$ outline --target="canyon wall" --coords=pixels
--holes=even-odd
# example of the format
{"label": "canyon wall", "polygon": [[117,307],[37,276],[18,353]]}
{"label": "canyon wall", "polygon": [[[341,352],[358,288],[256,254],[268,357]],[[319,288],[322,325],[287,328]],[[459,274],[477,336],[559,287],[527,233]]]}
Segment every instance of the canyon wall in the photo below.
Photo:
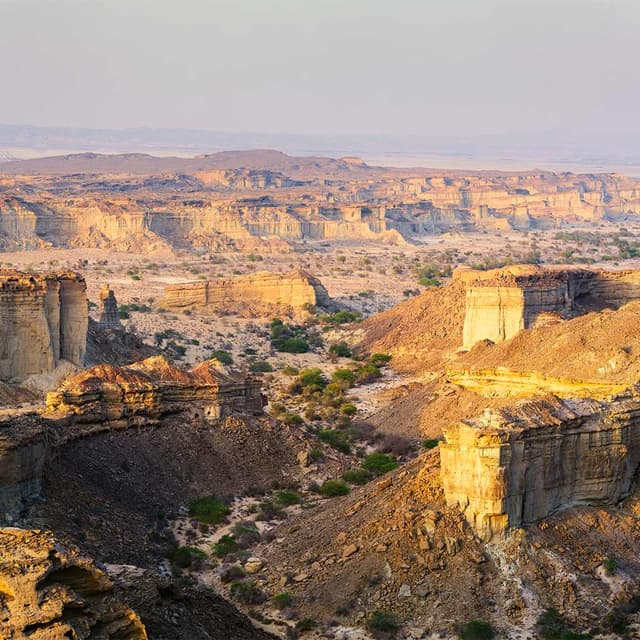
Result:
{"label": "canyon wall", "polygon": [[160,305],[170,309],[196,309],[206,313],[226,311],[261,313],[286,313],[295,315],[303,313],[311,306],[331,310],[334,306],[325,288],[318,279],[301,270],[283,273],[262,272],[212,281],[206,281],[167,286]]}
{"label": "canyon wall", "polygon": [[88,324],[88,308],[85,280],[80,276],[68,273],[43,275],[32,275],[4,269],[0,274],[0,381],[20,381],[33,374],[52,372],[61,359],[82,366],[86,349],[86,339]]}
{"label": "canyon wall", "polygon": [[463,333],[463,348],[468,349],[481,340],[496,342],[507,340],[522,330],[530,328],[552,316],[566,318],[606,307],[616,308],[631,301],[640,299],[640,270],[619,272],[567,267],[541,267],[533,265],[516,265],[484,272],[461,267],[454,272],[454,281],[463,285],[466,291],[466,309]]}
{"label": "canyon wall", "polygon": [[480,536],[488,540],[503,534],[506,530],[531,524],[560,510],[579,505],[612,506],[628,495],[640,464],[640,387],[634,387],[606,402],[589,399],[561,399],[551,396],[545,399],[525,401],[496,411],[487,409],[481,418],[463,421],[444,430],[445,441],[440,445],[442,482],[447,503],[462,510],[467,520]]}
{"label": "canyon wall", "polygon": [[459,231],[551,228],[603,220],[622,220],[640,215],[640,186],[637,180],[617,175],[540,174],[440,176],[367,167],[327,178],[293,179],[281,173],[249,169],[215,169],[157,175],[112,175],[16,176],[0,184],[0,247],[7,249],[28,249],[49,246],[102,247],[123,250],[173,248],[240,248],[261,244],[267,247],[276,239],[287,243],[320,240],[375,240],[395,245],[426,234]]}

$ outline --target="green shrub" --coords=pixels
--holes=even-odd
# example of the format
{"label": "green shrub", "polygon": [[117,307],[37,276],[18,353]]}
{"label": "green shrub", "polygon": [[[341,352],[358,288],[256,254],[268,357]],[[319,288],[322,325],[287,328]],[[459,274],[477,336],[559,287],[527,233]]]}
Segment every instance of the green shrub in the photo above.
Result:
{"label": "green shrub", "polygon": [[237,522],[233,528],[233,536],[239,548],[247,548],[261,541],[261,535],[255,523],[251,522]]}
{"label": "green shrub", "polygon": [[217,542],[213,544],[212,548],[214,554],[218,557],[222,558],[228,554],[237,552],[239,550],[239,546],[235,539],[232,535],[223,535]]}
{"label": "green shrub", "polygon": [[607,558],[603,563],[604,570],[607,576],[612,576],[616,573],[618,565],[616,560],[611,558]]}
{"label": "green shrub", "polygon": [[379,367],[370,362],[364,365],[357,370],[357,375],[356,379],[358,383],[363,384],[369,383],[381,377],[382,373]]}
{"label": "green shrub", "polygon": [[362,464],[362,467],[374,475],[378,476],[388,472],[398,467],[398,462],[392,457],[383,453],[376,452],[367,455]]}
{"label": "green shrub", "polygon": [[440,440],[436,438],[432,438],[430,439],[424,439],[422,443],[422,447],[425,449],[429,450],[439,446]]}
{"label": "green shrub", "polygon": [[170,557],[171,561],[176,567],[183,568],[188,568],[195,564],[200,563],[206,558],[206,554],[201,550],[195,547],[187,546],[183,546],[174,550]]}
{"label": "green shrub", "polygon": [[319,431],[318,438],[338,451],[345,454],[350,454],[351,448],[347,440],[347,436],[342,432],[335,429],[327,429]]}
{"label": "green shrub", "polygon": [[329,353],[337,357],[351,357],[352,352],[348,345],[344,342],[338,342],[340,343],[335,343],[331,345],[329,349]]}
{"label": "green shrub", "polygon": [[346,403],[342,405],[341,404],[340,410],[343,415],[348,416],[353,416],[357,411],[357,407],[354,405],[350,403]]}
{"label": "green shrub", "polygon": [[355,382],[355,376],[354,372],[349,369],[340,368],[342,369],[337,369],[333,372],[332,377],[333,382],[337,383],[346,388],[353,386]]}
{"label": "green shrub", "polygon": [[342,310],[335,313],[326,315],[321,318],[325,323],[336,325],[358,322],[362,319],[362,314],[356,311]]}
{"label": "green shrub", "polygon": [[472,620],[464,625],[461,630],[460,635],[463,640],[492,640],[495,636],[492,626],[486,622],[478,620]]}
{"label": "green shrub", "polygon": [[304,422],[303,418],[299,414],[295,413],[291,413],[287,412],[281,416],[281,420],[286,424],[290,426],[298,426],[303,424]]}
{"label": "green shrub", "polygon": [[226,517],[230,512],[228,507],[219,497],[213,496],[207,496],[192,500],[188,505],[189,513],[190,516],[205,524],[218,524],[224,521]]}
{"label": "green shrub", "polygon": [[298,380],[302,387],[311,387],[324,388],[328,382],[319,368],[310,368],[308,369],[304,369],[299,373]]}
{"label": "green shrub", "polygon": [[293,606],[294,602],[294,598],[291,594],[282,592],[284,593],[279,593],[272,597],[273,603],[277,610],[281,610]]}
{"label": "green shrub", "polygon": [[325,497],[334,497],[347,495],[350,491],[348,485],[343,482],[339,480],[328,480],[323,483],[318,492]]}
{"label": "green shrub", "polygon": [[290,490],[282,490],[275,493],[274,500],[277,505],[286,506],[297,504],[300,502],[300,495],[296,491]]}
{"label": "green shrub", "polygon": [[275,347],[278,351],[282,352],[299,354],[302,353],[306,353],[310,351],[310,347],[308,342],[301,338],[287,338],[282,341],[278,343]]}
{"label": "green shrub", "polygon": [[369,359],[370,363],[377,367],[381,367],[387,364],[392,360],[392,356],[388,354],[378,353],[374,353]]}
{"label": "green shrub", "polygon": [[342,476],[343,480],[352,484],[359,485],[363,485],[367,483],[372,477],[371,473],[365,469],[351,469],[344,472]]}
{"label": "green shrub", "polygon": [[238,580],[246,576],[244,569],[238,565],[232,565],[221,573],[220,577],[222,582],[226,584],[227,583]]}
{"label": "green shrub", "polygon": [[592,636],[585,634],[579,634],[572,631],[563,616],[555,608],[551,608],[544,611],[538,618],[536,625],[536,630],[543,640],[586,640]]}
{"label": "green shrub", "polygon": [[240,581],[231,583],[230,592],[232,597],[241,602],[248,605],[256,605],[265,602],[266,598],[264,593],[253,581],[238,582]]}
{"label": "green shrub", "polygon": [[263,373],[272,372],[273,368],[269,362],[265,361],[257,361],[252,363],[249,370],[253,373]]}
{"label": "green shrub", "polygon": [[223,350],[214,350],[211,354],[210,358],[216,360],[222,364],[229,366],[233,364],[233,358],[231,354],[227,351]]}
{"label": "green shrub", "polygon": [[382,611],[374,611],[368,618],[366,623],[367,627],[370,631],[391,633],[396,632],[399,628],[399,624],[396,617],[392,614]]}
{"label": "green shrub", "polygon": [[314,620],[309,618],[305,618],[298,621],[295,626],[295,629],[300,632],[310,631],[317,626],[317,622]]}
{"label": "green shrub", "polygon": [[282,374],[289,376],[297,376],[299,372],[299,370],[293,366],[287,365],[282,369]]}
{"label": "green shrub", "polygon": [[309,452],[309,457],[313,460],[319,460],[323,458],[324,458],[324,453],[322,450],[318,449],[311,449]]}

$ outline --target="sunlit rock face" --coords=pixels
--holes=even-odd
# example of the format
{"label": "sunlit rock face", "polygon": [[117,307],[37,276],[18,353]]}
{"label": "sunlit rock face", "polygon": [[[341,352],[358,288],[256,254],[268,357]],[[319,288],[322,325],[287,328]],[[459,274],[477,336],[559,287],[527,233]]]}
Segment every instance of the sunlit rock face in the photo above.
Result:
{"label": "sunlit rock face", "polygon": [[198,309],[204,312],[216,312],[222,310],[232,310],[270,313],[281,312],[297,315],[308,309],[318,307],[329,309],[335,307],[325,288],[320,281],[303,271],[298,270],[283,274],[264,272],[240,276],[233,278],[173,285],[166,287],[162,305],[172,309]]}
{"label": "sunlit rock face", "polygon": [[147,636],[144,625],[136,614],[112,595],[113,586],[106,574],[72,547],[65,547],[49,533],[13,528],[0,529],[0,637],[12,640],[74,638],[81,640],[92,638],[107,640],[146,640]]}
{"label": "sunlit rock face", "polygon": [[456,270],[453,277],[466,288],[466,309],[463,333],[463,348],[468,349],[481,340],[500,342],[507,340],[522,330],[530,328],[543,321],[546,315],[554,315],[565,318],[608,306],[616,308],[633,300],[640,299],[640,271],[629,271],[611,272],[569,267],[541,267],[533,265],[517,265],[488,271],[480,271],[464,268]]}
{"label": "sunlit rock face", "polygon": [[0,272],[0,379],[4,381],[20,381],[33,374],[50,373],[62,359],[82,367],[84,361],[88,323],[88,310],[85,280],[80,276],[73,273],[36,275],[7,270]]}
{"label": "sunlit rock face", "polygon": [[563,509],[578,505],[614,505],[628,494],[640,462],[640,388],[634,387],[607,402],[588,399],[561,400],[552,396],[545,399],[521,402],[494,412],[488,409],[481,418],[466,420],[444,430],[445,442],[441,444],[441,475],[447,503],[461,508],[467,520],[481,537],[491,539],[512,528],[526,526]]}

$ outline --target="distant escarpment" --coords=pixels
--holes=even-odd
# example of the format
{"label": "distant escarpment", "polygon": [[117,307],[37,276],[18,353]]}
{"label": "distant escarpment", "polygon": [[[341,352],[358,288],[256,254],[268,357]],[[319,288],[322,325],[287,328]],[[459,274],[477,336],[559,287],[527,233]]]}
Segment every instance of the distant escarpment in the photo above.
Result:
{"label": "distant escarpment", "polygon": [[85,280],[75,273],[29,274],[11,270],[1,270],[0,275],[0,381],[22,381],[28,376],[52,372],[61,361],[65,360],[75,365],[82,366],[84,362],[88,322],[88,308]]}
{"label": "distant escarpment", "polygon": [[184,248],[213,249],[282,248],[282,244],[310,241],[378,241],[396,245],[430,234],[455,231],[547,229],[588,222],[634,218],[640,215],[640,186],[637,180],[618,175],[581,175],[545,173],[513,174],[442,175],[432,171],[374,168],[348,162],[331,161],[335,171],[317,172],[323,164],[288,158],[279,171],[265,168],[208,166],[206,160],[186,162],[182,172],[176,168],[158,173],[126,173],[125,161],[121,172],[95,174],[98,164],[88,161],[88,173],[69,172],[74,162],[61,162],[63,171],[35,176],[14,174],[20,165],[3,164],[13,174],[0,181],[0,247],[7,249],[36,248],[44,246],[106,247],[118,250]]}
{"label": "distant escarpment", "polygon": [[283,273],[260,272],[226,279],[171,285],[166,287],[164,297],[160,304],[168,309],[194,309],[204,313],[227,312],[263,314],[283,313],[290,315],[299,315],[316,308],[330,310],[335,307],[325,288],[318,279],[301,270]]}

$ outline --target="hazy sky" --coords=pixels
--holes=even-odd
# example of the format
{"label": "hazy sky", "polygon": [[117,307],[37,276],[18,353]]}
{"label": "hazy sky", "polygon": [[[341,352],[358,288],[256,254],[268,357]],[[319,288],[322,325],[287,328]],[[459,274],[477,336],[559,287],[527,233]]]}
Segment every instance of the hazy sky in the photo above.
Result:
{"label": "hazy sky", "polygon": [[142,126],[204,128],[211,130],[316,133],[477,134],[564,128],[580,131],[640,131],[640,0],[0,0],[0,122],[109,128]]}

